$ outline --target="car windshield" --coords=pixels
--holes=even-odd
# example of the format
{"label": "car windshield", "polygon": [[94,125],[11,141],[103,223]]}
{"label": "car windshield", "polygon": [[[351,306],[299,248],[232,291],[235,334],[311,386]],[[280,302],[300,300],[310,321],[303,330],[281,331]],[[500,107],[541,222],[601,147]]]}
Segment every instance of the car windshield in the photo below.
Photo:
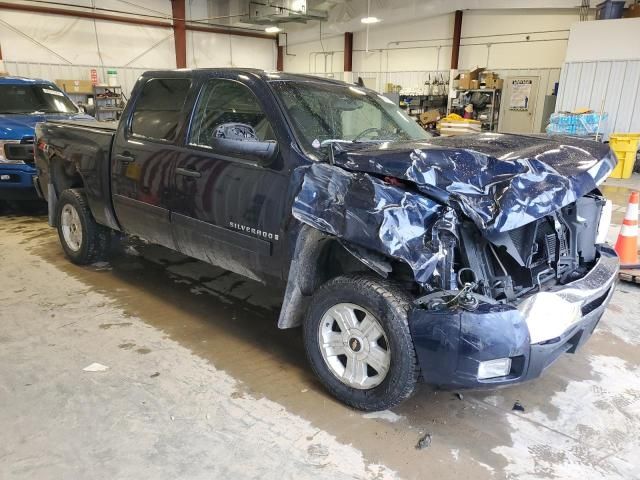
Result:
{"label": "car windshield", "polygon": [[5,114],[53,113],[78,113],[78,109],[68,97],[55,86],[48,84],[32,84],[28,85],[20,84],[5,84],[0,86],[0,113]]}
{"label": "car windshield", "polygon": [[331,84],[313,81],[288,81],[278,80],[270,82],[286,109],[302,147],[309,152],[317,151],[321,146],[342,141],[352,143],[386,141],[390,142],[420,140],[431,138],[419,125],[389,99],[370,90],[348,85]]}

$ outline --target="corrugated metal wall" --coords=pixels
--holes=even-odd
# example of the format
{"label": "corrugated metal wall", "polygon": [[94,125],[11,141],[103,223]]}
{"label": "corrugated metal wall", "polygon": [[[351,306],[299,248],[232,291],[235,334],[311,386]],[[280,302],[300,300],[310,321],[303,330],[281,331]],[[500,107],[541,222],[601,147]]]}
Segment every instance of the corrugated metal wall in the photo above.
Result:
{"label": "corrugated metal wall", "polygon": [[604,110],[608,115],[608,120],[603,129],[606,138],[612,132],[640,132],[640,60],[630,60],[626,61],[602,61],[565,63],[561,73],[556,112],[565,111],[573,111],[579,108],[589,108],[599,112],[604,104]]}
{"label": "corrugated metal wall", "polygon": [[96,69],[98,73],[99,82],[106,82],[106,76],[107,70],[112,69],[116,70],[118,74],[118,80],[123,89],[123,93],[128,97],[134,85],[138,78],[148,68],[116,67],[89,65],[76,65],[62,64],[4,61],[5,70],[12,75],[34,78],[38,78],[53,81],[60,79],[90,80],[90,73],[91,69]]}

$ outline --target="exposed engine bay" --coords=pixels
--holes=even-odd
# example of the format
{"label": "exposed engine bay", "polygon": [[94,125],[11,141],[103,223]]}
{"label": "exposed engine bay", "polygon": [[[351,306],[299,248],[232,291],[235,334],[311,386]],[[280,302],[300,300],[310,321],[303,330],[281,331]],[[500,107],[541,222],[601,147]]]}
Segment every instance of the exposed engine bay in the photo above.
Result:
{"label": "exposed engine bay", "polygon": [[[503,303],[509,303],[528,293],[543,291],[557,285],[564,285],[583,277],[593,266],[597,256],[596,236],[605,200],[596,190],[560,210],[526,225],[507,232],[483,235],[471,221],[462,221],[457,232],[452,229],[440,230],[437,235],[438,246],[443,255],[429,285],[432,290],[464,291],[454,302],[466,308],[474,308],[479,299]],[[435,309],[444,297],[451,301],[451,294],[436,294],[423,297],[422,303]],[[432,240],[430,248],[434,248]]]}

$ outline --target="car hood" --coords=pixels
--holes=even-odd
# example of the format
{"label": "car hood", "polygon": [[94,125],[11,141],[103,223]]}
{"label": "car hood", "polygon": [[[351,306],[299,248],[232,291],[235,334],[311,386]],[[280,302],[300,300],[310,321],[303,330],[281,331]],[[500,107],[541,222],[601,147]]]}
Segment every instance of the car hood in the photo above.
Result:
{"label": "car hood", "polygon": [[437,137],[421,142],[377,144],[372,147],[350,149],[335,156],[335,164],[350,171],[367,173],[380,177],[393,177],[411,182],[427,195],[435,189],[447,192],[451,202],[457,204],[477,226],[488,234],[512,230],[556,211],[596,188],[609,174],[616,164],[616,158],[607,145],[593,141],[566,136],[524,135],[484,133],[454,137]]}
{"label": "car hood", "polygon": [[87,114],[0,114],[0,140],[19,140],[26,136],[33,136],[36,123],[51,120],[95,120]]}

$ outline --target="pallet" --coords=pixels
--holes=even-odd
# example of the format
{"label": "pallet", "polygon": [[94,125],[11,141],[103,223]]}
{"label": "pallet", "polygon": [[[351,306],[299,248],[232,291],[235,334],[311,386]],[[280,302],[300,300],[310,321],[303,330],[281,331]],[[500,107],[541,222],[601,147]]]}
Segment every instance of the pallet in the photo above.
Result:
{"label": "pallet", "polygon": [[619,279],[624,281],[633,283],[640,284],[640,269],[632,268],[621,268],[619,272]]}

